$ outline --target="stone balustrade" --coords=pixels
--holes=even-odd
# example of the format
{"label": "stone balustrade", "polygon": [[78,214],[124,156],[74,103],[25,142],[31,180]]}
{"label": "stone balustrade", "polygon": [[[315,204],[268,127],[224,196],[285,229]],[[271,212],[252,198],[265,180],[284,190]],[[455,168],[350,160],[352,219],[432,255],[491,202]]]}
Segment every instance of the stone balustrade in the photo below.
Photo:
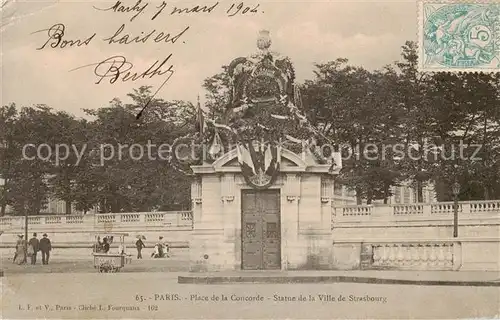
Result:
{"label": "stone balustrade", "polygon": [[333,212],[333,216],[336,217],[357,216],[368,216],[372,214],[372,208],[374,208],[370,205],[359,205],[357,206],[350,206],[338,207],[334,207]]}
{"label": "stone balustrade", "polygon": [[366,270],[425,270],[456,271],[460,270],[469,271],[500,271],[500,240],[497,235],[493,237],[464,237],[452,238],[442,237],[431,239],[408,237],[408,227],[406,231],[399,234],[403,238],[392,238],[385,235],[384,239],[371,238],[367,235],[363,235],[360,229],[355,230],[358,237],[353,236],[342,239],[334,239],[331,257],[331,265],[334,269],[347,270],[359,269]]}
{"label": "stone balustrade", "polygon": [[[380,222],[422,220],[447,221],[453,218],[454,211],[454,202],[439,202],[437,203],[392,204],[382,205],[378,204],[372,205],[356,205],[332,207],[332,224],[339,224],[353,222]],[[493,200],[491,201],[464,201],[458,202],[458,209],[459,219],[500,219],[500,200]]]}
{"label": "stone balustrade", "polygon": [[383,243],[369,244],[368,250],[371,250],[372,261],[371,265],[373,268],[390,269],[410,269],[414,270],[418,269],[427,270],[453,270],[459,266],[459,261],[457,261],[457,255],[454,251],[455,242],[437,241],[431,242],[419,242],[397,243]]}
{"label": "stone balustrade", "polygon": [[500,270],[500,199],[491,201],[462,201],[457,204],[458,218],[457,233],[455,233],[454,222],[455,203],[451,202],[405,204],[346,206],[332,207],[332,239],[334,244],[332,253],[333,267],[340,269],[358,269],[439,270]]}
{"label": "stone balustrade", "polygon": [[[87,231],[101,231],[101,229],[112,229],[118,232],[133,228],[135,230],[147,229],[151,227],[160,227],[165,230],[192,230],[193,224],[192,211],[170,211],[168,212],[148,212],[126,213],[115,213],[90,215],[62,215],[40,216],[32,216],[28,217],[29,230],[34,230],[41,229],[54,231],[68,229],[75,229]],[[5,216],[0,218],[0,230],[6,232],[20,232],[24,230],[25,218],[21,216]]]}

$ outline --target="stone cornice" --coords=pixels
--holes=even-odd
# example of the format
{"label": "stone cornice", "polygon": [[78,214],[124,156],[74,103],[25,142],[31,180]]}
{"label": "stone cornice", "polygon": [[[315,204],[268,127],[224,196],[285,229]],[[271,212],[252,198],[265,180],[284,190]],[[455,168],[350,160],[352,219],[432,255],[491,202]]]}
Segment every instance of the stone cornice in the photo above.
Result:
{"label": "stone cornice", "polygon": [[[280,171],[284,173],[298,173],[302,172],[339,174],[340,167],[331,172],[330,171],[331,164],[312,164],[304,159],[299,155],[287,149],[282,149],[282,153],[281,156],[294,164],[291,166],[284,166],[280,168]],[[237,173],[241,172],[240,166],[225,166],[230,162],[237,158],[237,150],[233,149],[222,156],[213,163],[211,164],[196,165],[191,167],[195,174],[230,173]]]}

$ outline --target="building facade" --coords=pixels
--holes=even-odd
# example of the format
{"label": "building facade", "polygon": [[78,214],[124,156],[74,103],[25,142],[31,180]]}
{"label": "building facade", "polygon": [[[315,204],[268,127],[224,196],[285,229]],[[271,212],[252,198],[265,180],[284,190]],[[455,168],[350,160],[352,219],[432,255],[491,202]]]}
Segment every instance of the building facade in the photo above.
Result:
{"label": "building facade", "polygon": [[327,251],[331,250],[331,214],[334,186],[334,178],[339,169],[333,172],[328,164],[318,164],[313,157],[307,157],[305,162],[302,156],[287,150],[282,150],[282,163],[280,174],[274,183],[265,189],[256,189],[249,185],[243,176],[237,160],[237,153],[234,149],[213,163],[192,167],[197,176],[192,185],[193,211],[193,231],[190,243],[191,271],[242,270],[286,270],[306,268],[311,256],[322,256],[328,258]]}
{"label": "building facade", "polygon": [[[395,186],[391,187],[392,196],[388,199],[387,204],[407,204],[418,203],[417,191],[408,182],[399,186]],[[357,192],[337,183],[334,192],[334,200],[335,206],[357,205],[356,197],[356,193]],[[434,186],[431,184],[423,188],[423,201],[420,203],[433,203],[437,202],[437,198]],[[383,200],[376,200],[372,202],[378,204],[383,203]]]}

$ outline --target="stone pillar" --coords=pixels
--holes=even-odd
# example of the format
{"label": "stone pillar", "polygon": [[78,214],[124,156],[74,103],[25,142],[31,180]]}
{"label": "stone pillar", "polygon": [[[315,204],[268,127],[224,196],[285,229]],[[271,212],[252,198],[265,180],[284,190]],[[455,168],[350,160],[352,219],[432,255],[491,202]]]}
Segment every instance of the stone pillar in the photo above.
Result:
{"label": "stone pillar", "polygon": [[296,174],[287,174],[284,177],[284,186],[282,190],[282,207],[281,218],[282,230],[283,230],[281,239],[283,251],[282,254],[282,269],[296,269],[302,262],[302,254],[299,239],[299,213],[300,191],[300,175]]}
{"label": "stone pillar", "polygon": [[224,261],[225,265],[225,269],[233,270],[239,268],[240,263],[238,264],[236,255],[238,244],[242,240],[237,238],[238,221],[240,214],[240,210],[239,210],[235,200],[236,196],[236,190],[235,175],[232,173],[224,173],[221,177],[221,199],[223,211],[222,214],[223,218],[224,240],[221,244],[221,254],[225,255]]}
{"label": "stone pillar", "polygon": [[207,174],[202,176],[201,187],[202,204],[200,211],[195,214],[193,225],[193,231],[190,243],[190,271],[215,271],[225,269],[226,263],[224,244],[224,220],[222,203],[221,198],[220,177],[214,174]]}
{"label": "stone pillar", "polygon": [[321,198],[321,175],[303,174],[301,178],[301,200],[299,208],[299,231],[322,229]]}
{"label": "stone pillar", "polygon": [[202,219],[201,215],[202,211],[202,180],[201,176],[196,176],[193,180],[191,184],[191,198],[192,204],[193,222],[194,224]]}
{"label": "stone pillar", "polygon": [[322,175],[321,178],[321,227],[326,229],[329,225],[331,226],[332,209],[332,205],[334,201],[334,178],[330,175]]}
{"label": "stone pillar", "polygon": [[[328,269],[332,246],[331,235],[331,209],[327,215],[322,208],[322,191],[326,195],[331,196],[332,187],[331,182],[329,177],[319,174],[311,174],[303,173],[301,181],[301,200],[299,208],[299,241],[301,249],[302,264],[298,266],[299,268],[314,269]],[[326,180],[322,183],[322,177]],[[321,190],[323,185],[324,191]],[[331,205],[327,205],[330,209]]]}

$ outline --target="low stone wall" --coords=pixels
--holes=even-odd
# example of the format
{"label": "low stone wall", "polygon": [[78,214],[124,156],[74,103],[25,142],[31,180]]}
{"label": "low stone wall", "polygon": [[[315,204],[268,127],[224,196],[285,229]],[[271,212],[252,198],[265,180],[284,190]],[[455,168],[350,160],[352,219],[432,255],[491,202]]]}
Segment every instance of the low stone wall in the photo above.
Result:
{"label": "low stone wall", "polygon": [[500,239],[496,238],[470,239],[463,238],[459,240],[453,239],[443,239],[429,240],[389,239],[385,240],[371,239],[335,241],[331,252],[332,260],[331,268],[339,270],[377,269],[382,270],[407,270],[490,271],[500,271]]}
{"label": "low stone wall", "polygon": [[[190,211],[175,211],[169,212],[125,213],[92,215],[38,216],[32,216],[28,218],[28,239],[36,232],[39,239],[46,232],[54,248],[63,249],[82,249],[91,248],[96,241],[95,236],[99,233],[103,235],[107,233],[127,233],[125,245],[134,249],[138,234],[146,238],[145,245],[152,248],[161,235],[165,242],[176,248],[188,248],[192,231],[192,215]],[[13,217],[8,216],[0,218],[0,226],[2,233],[0,237],[0,248],[14,248],[19,234],[24,234],[24,217]]]}
{"label": "low stone wall", "polygon": [[333,244],[330,254],[330,267],[334,269],[360,269],[367,268],[411,270],[483,270],[500,271],[500,200],[492,201],[477,201],[459,202],[457,207],[458,217],[458,237],[453,237],[453,225],[455,204],[450,202],[423,204],[346,206],[333,208],[332,215],[332,240]]}
{"label": "low stone wall", "polygon": [[[29,232],[56,233],[65,233],[80,232],[84,231],[88,233],[103,232],[113,232],[138,233],[152,231],[185,231],[193,229],[193,220],[191,211],[170,211],[166,212],[155,212],[117,213],[89,215],[64,215],[42,216],[28,216],[28,226]],[[25,223],[25,218],[21,216],[5,216],[0,218],[0,231],[13,234],[24,233]]]}

